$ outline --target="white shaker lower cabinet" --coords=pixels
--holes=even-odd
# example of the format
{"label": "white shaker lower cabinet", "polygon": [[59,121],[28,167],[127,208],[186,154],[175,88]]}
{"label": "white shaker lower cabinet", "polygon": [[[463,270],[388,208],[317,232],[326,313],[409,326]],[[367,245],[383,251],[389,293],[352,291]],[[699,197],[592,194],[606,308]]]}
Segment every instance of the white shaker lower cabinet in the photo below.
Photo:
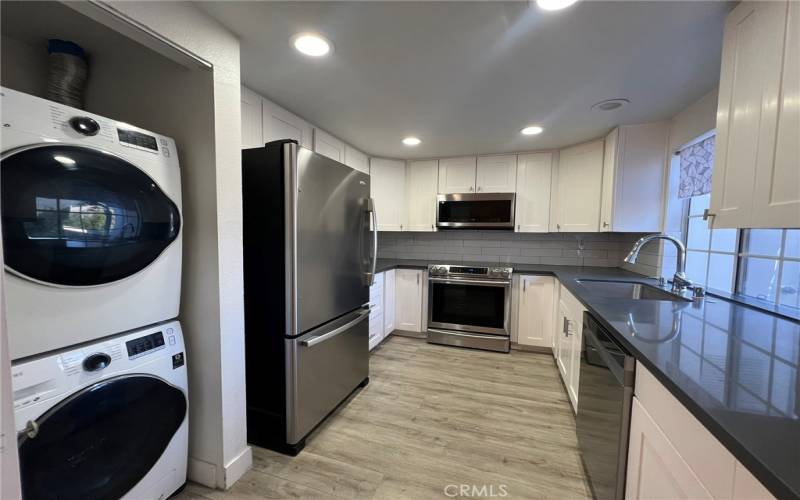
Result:
{"label": "white shaker lower cabinet", "polygon": [[581,303],[562,285],[560,286],[558,309],[554,334],[560,337],[556,342],[557,346],[557,355],[556,360],[558,368],[574,410],[577,414],[578,402],[578,393],[580,369],[580,360],[582,348],[582,326],[583,314],[585,310]]}
{"label": "white shaker lower cabinet", "polygon": [[517,333],[517,343],[521,345],[550,348],[552,344],[553,328],[553,291],[555,279],[549,276],[524,276],[520,276]]}
{"label": "white shaker lower cabinet", "polygon": [[422,161],[409,161],[406,168],[407,194],[407,231],[429,232],[435,230],[437,198],[438,191],[437,187],[438,179],[438,160],[426,160]]}
{"label": "white shaker lower cabinet", "polygon": [[774,497],[647,369],[637,362],[635,392],[632,407],[626,486],[626,499],[668,498],[673,499],[720,498],[769,500]]}
{"label": "white shaker lower cabinet", "polygon": [[800,227],[800,100],[800,2],[741,2],[729,15],[725,23],[717,118],[717,137],[710,207],[714,228],[767,227]]}
{"label": "white shaker lower cabinet", "polygon": [[396,285],[395,280],[395,270],[390,270],[383,273],[384,277],[383,284],[384,284],[383,299],[384,303],[383,322],[383,337],[389,336],[395,328],[395,296],[396,294],[395,289]]}
{"label": "white shaker lower cabinet", "polygon": [[515,220],[517,232],[548,232],[549,228],[551,197],[551,187],[554,153],[533,153],[533,154],[518,155],[517,168]]}
{"label": "white shaker lower cabinet", "polygon": [[709,499],[713,498],[663,433],[640,403],[638,399],[634,398],[632,406],[626,486],[626,499]]}
{"label": "white shaker lower cabinet", "polygon": [[478,157],[477,162],[476,185],[476,191],[483,193],[513,193],[516,191],[517,159],[517,155],[496,155],[492,156]]}
{"label": "white shaker lower cabinet", "polygon": [[406,181],[405,176],[406,165],[403,161],[375,158],[370,158],[370,184],[371,196],[375,203],[378,231],[402,231],[404,227],[406,197],[405,192]]}
{"label": "white shaker lower cabinet", "polygon": [[370,306],[369,321],[369,349],[371,350],[380,343],[384,336],[384,315],[385,311],[384,302],[384,283],[385,273],[377,273],[373,283],[370,287],[369,308]]}
{"label": "white shaker lower cabinet", "polygon": [[601,201],[601,190],[604,154],[604,140],[597,140],[560,150],[557,174],[557,186],[555,216],[556,230],[560,232],[597,232],[599,228],[599,221]]}
{"label": "white shaker lower cabinet", "polygon": [[406,269],[395,269],[395,329],[400,330],[414,332],[421,332],[423,323],[422,319],[423,311],[422,296],[423,298],[424,275],[422,270]]}

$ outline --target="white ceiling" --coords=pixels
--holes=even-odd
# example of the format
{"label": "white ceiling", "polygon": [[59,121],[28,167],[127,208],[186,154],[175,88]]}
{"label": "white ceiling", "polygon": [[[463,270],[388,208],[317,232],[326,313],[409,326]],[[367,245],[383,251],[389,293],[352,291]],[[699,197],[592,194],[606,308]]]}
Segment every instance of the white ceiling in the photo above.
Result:
{"label": "white ceiling", "polygon": [[[197,4],[242,38],[241,67],[243,83],[279,104],[371,155],[414,158],[555,148],[598,137],[617,124],[637,123],[668,118],[718,85],[723,21],[732,4],[712,1],[614,2],[584,1],[562,12],[545,12],[526,2],[223,2],[201,2]],[[303,56],[290,46],[291,35],[303,31],[317,31],[331,40],[336,50],[320,60]],[[632,104],[615,112],[590,111],[591,104],[610,98],[629,98]],[[530,123],[541,124],[547,130],[539,136],[520,136],[519,129]],[[407,135],[416,135],[424,142],[413,149],[399,142]]]}

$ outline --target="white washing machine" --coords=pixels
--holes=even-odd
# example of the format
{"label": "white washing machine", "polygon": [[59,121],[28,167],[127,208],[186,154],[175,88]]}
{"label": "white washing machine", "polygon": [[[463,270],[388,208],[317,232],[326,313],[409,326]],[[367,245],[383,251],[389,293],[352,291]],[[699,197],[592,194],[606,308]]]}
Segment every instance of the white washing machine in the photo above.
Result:
{"label": "white washing machine", "polygon": [[186,359],[180,323],[173,321],[57,353],[29,359],[12,365],[12,383],[23,495],[24,500],[53,499],[69,500],[102,499],[154,500],[167,498],[185,484],[188,447],[188,402]]}
{"label": "white washing machine", "polygon": [[0,88],[0,106],[3,126],[0,130],[2,221],[9,348],[12,361],[176,318],[179,310],[182,253],[180,172],[174,140],[116,121],[5,88]]}

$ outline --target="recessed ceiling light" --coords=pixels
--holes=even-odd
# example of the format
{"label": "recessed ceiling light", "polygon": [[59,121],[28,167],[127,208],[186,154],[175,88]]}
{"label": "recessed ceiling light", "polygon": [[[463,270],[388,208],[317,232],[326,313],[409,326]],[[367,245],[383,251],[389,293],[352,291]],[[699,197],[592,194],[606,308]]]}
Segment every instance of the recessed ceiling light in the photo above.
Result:
{"label": "recessed ceiling light", "polygon": [[544,10],[550,11],[554,11],[564,9],[578,2],[580,0],[536,0],[538,7]]}
{"label": "recessed ceiling light", "polygon": [[292,42],[295,48],[300,52],[306,55],[314,57],[320,57],[329,53],[332,48],[330,42],[320,35],[312,33],[300,33],[292,37]]}
{"label": "recessed ceiling light", "polygon": [[519,132],[524,135],[537,135],[543,132],[544,129],[540,126],[539,126],[531,125],[533,126],[528,126],[524,128]]}
{"label": "recessed ceiling light", "polygon": [[615,110],[629,104],[630,101],[628,99],[620,98],[618,99],[610,99],[602,101],[592,105],[591,109],[596,110],[606,111]]}
{"label": "recessed ceiling light", "polygon": [[420,138],[414,137],[407,137],[402,140],[403,144],[407,146],[415,146],[419,145],[421,142]]}

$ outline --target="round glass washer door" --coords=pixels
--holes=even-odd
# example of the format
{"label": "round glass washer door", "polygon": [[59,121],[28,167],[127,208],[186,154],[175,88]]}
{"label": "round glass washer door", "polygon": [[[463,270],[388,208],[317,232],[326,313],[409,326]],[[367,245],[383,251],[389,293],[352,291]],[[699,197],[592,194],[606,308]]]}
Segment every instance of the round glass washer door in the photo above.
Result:
{"label": "round glass washer door", "polygon": [[60,144],[44,144],[12,151],[1,159],[2,226],[3,246],[6,266],[17,274],[44,283],[65,286],[95,286],[120,280],[137,273],[153,262],[178,235],[180,227],[180,215],[177,205],[141,170],[119,156],[86,147]]}
{"label": "round glass washer door", "polygon": [[75,393],[37,419],[38,431],[34,438],[22,433],[19,438],[19,455],[23,499],[28,500],[91,500],[118,499],[128,492],[149,472],[161,456],[187,415],[186,395],[179,389],[156,377],[142,374],[122,376],[105,380]]}

